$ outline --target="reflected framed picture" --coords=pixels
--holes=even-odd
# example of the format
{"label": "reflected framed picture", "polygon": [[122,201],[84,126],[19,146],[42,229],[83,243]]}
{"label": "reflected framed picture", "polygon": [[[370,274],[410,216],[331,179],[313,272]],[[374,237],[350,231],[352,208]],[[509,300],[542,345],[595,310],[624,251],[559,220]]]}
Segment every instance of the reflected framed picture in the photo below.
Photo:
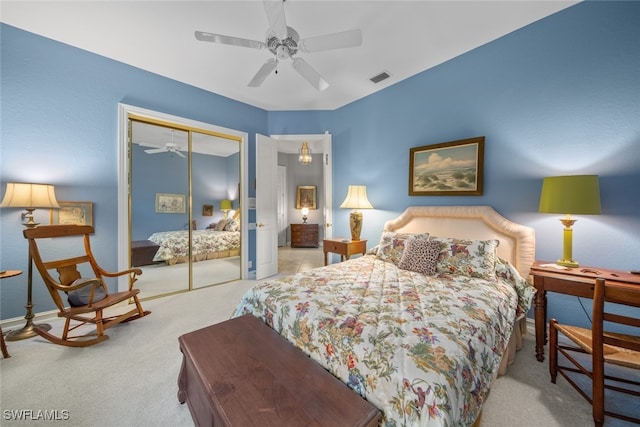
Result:
{"label": "reflected framed picture", "polygon": [[316,186],[297,186],[296,209],[300,209],[305,207],[311,209],[317,209],[316,204]]}
{"label": "reflected framed picture", "polygon": [[155,206],[155,212],[160,213],[181,214],[186,213],[185,195],[181,194],[161,193],[156,193]]}
{"label": "reflected framed picture", "polygon": [[451,196],[470,195],[483,195],[483,172],[484,146],[485,136],[466,139],[425,146],[410,148],[409,195]]}
{"label": "reflected framed picture", "polygon": [[50,209],[50,222],[52,225],[59,224],[64,224],[87,225],[93,226],[93,202],[87,201],[82,201],[78,202],[72,201],[57,201],[61,208]]}
{"label": "reflected framed picture", "polygon": [[213,205],[203,205],[202,214],[204,216],[213,216],[213,213],[214,209]]}

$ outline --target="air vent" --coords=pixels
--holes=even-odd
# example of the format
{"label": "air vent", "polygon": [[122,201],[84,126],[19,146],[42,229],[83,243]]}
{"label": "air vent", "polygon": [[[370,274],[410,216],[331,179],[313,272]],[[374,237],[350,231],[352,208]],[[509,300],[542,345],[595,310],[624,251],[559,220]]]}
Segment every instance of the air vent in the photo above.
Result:
{"label": "air vent", "polygon": [[386,72],[383,72],[379,74],[369,79],[371,81],[376,84],[390,77],[390,74]]}

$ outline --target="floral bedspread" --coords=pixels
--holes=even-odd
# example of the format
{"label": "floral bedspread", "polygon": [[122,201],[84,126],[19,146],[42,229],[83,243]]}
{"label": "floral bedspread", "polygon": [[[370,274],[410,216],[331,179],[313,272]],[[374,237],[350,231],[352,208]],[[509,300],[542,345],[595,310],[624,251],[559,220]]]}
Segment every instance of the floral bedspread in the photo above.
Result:
{"label": "floral bedspread", "polygon": [[500,261],[497,269],[497,279],[492,280],[449,274],[429,276],[401,269],[372,255],[367,256],[258,284],[244,295],[232,316],[250,313],[262,319],[270,326],[383,412],[383,426],[468,426],[474,422],[488,393],[511,335],[518,306],[518,294],[529,301],[521,301],[521,307],[529,307],[532,291],[512,266]]}
{"label": "floral bedspread", "polygon": [[[202,230],[192,230],[192,256],[196,257],[214,252],[226,251],[240,247],[240,231],[216,231],[212,229],[204,229]],[[188,258],[189,252],[189,241],[188,230],[181,230],[177,231],[169,231],[153,233],[148,240],[152,241],[160,246],[152,261],[170,261],[174,259]]]}

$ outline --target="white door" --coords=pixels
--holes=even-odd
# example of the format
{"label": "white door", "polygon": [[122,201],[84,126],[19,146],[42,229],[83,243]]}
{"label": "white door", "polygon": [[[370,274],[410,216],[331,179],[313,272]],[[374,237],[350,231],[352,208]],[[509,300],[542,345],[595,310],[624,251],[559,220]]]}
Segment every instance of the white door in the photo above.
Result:
{"label": "white door", "polygon": [[323,140],[323,169],[324,191],[324,238],[329,239],[333,237],[332,230],[333,228],[332,221],[332,156],[331,152],[332,146],[332,141],[331,134],[325,132]]}
{"label": "white door", "polygon": [[277,193],[278,166],[277,162],[278,148],[277,141],[264,135],[256,134],[256,279],[259,280],[277,274],[278,270],[278,250]]}
{"label": "white door", "polygon": [[277,190],[278,194],[277,206],[278,224],[278,247],[286,246],[287,242],[287,228],[288,220],[286,206],[287,208],[287,197],[286,174],[286,166],[278,166],[278,186]]}

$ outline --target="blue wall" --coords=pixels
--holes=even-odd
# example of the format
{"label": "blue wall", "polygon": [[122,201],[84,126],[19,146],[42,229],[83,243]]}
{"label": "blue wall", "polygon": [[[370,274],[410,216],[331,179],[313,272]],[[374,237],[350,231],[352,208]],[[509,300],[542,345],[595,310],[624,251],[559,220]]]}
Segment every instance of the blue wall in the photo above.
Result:
{"label": "blue wall", "polygon": [[[144,153],[145,147],[134,144],[132,152],[132,217],[131,240],[147,240],[151,234],[161,231],[189,229],[188,205],[184,214],[176,214],[156,213],[155,208],[156,193],[188,194],[188,160],[171,153],[159,153],[151,155]],[[192,218],[196,221],[198,229],[203,229],[221,219],[223,215],[219,208],[221,199],[237,198],[237,187],[240,179],[239,154],[223,157],[192,153],[192,203],[193,209]],[[203,204],[214,205],[214,216],[202,216],[202,208]]]}
{"label": "blue wall", "polygon": [[[114,268],[116,264],[116,177],[117,102],[125,103],[249,132],[249,184],[255,181],[255,134],[303,134],[331,132],[333,137],[334,207],[340,205],[349,184],[365,184],[375,209],[364,213],[363,238],[376,243],[385,221],[398,215],[407,205],[491,205],[508,218],[536,228],[538,259],[554,260],[560,256],[562,228],[556,216],[536,213],[542,178],[548,175],[590,173],[601,175],[603,216],[580,217],[574,228],[574,257],[583,264],[623,269],[640,268],[640,106],[640,2],[583,2],[477,49],[335,111],[267,112],[3,25],[2,30],[2,142],[1,165],[2,193],[6,181],[38,181],[55,183],[60,200],[93,200],[96,204],[96,252]],[[475,197],[410,197],[407,192],[409,148],[482,135],[486,136],[484,195]],[[1,268],[26,268],[26,248],[20,232],[18,210],[1,210]],[[2,284],[2,318],[22,316],[25,297],[23,279],[5,279]],[[554,295],[549,301],[549,313],[563,320],[585,318],[576,299]],[[334,209],[334,235],[348,235],[348,210]],[[37,312],[51,308],[39,285],[34,287]],[[250,196],[256,194],[252,185],[248,185]],[[250,247],[251,259],[256,248]]]}

